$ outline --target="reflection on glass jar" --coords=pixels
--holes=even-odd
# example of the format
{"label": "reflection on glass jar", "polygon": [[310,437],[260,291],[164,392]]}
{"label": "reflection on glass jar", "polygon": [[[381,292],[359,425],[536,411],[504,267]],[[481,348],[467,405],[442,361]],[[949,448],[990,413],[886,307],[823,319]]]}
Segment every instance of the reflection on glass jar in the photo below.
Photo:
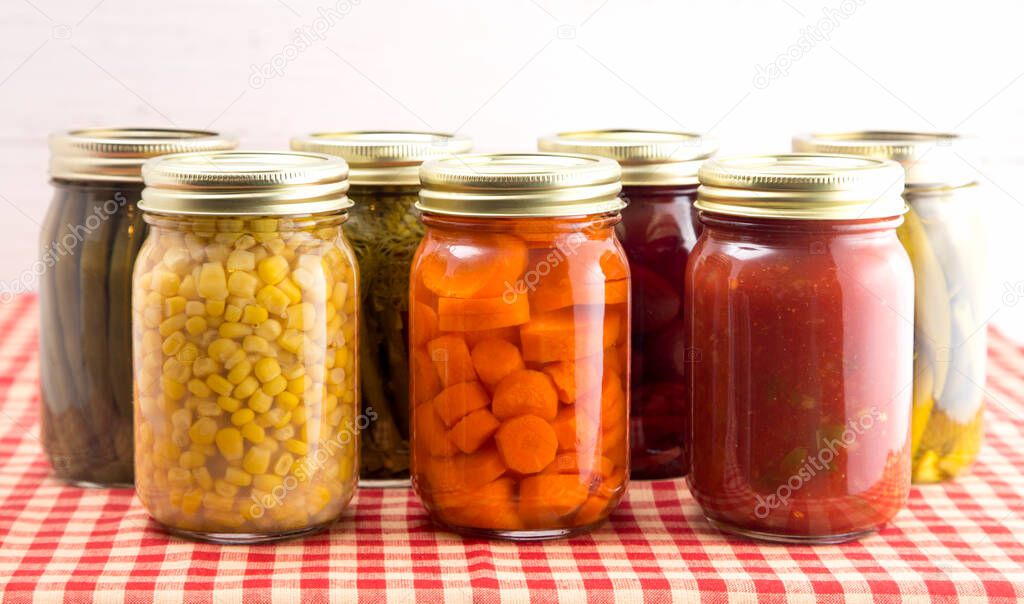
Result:
{"label": "reflection on glass jar", "polygon": [[961,137],[951,134],[876,131],[804,135],[794,138],[794,149],[869,156],[899,161],[906,170],[907,186],[905,197],[910,208],[898,233],[913,263],[915,274],[915,354],[912,446],[914,482],[933,483],[953,478],[971,466],[978,454],[983,438],[982,422],[987,356],[986,324],[991,315],[984,296],[986,265],[984,255],[985,232],[973,169],[959,154],[968,153]]}
{"label": "reflection on glass jar", "polygon": [[361,288],[361,333],[360,360],[362,411],[367,417],[372,412],[375,417],[361,433],[361,487],[408,486],[410,421],[408,331],[408,282],[411,262],[424,230],[414,206],[419,193],[419,166],[424,160],[470,151],[471,143],[468,139],[442,133],[367,131],[317,133],[291,140],[294,150],[325,153],[343,158],[350,166],[350,198],[355,202],[344,228],[359,261]]}
{"label": "reflection on glass jar", "polygon": [[146,159],[167,153],[234,148],[234,141],[211,132],[182,130],[93,128],[52,135],[50,172],[56,192],[40,231],[40,261],[45,268],[39,279],[40,317],[41,426],[43,447],[57,476],[80,486],[130,486],[133,481],[132,462],[132,403],[130,313],[130,282],[133,263],[147,231],[137,204],[142,194],[141,166]]}
{"label": "reflection on glass jar", "polygon": [[883,527],[905,504],[910,482],[910,417],[913,352],[913,278],[911,264],[895,233],[905,210],[900,166],[889,161],[819,155],[781,155],[710,160],[701,169],[701,187],[697,204],[705,228],[687,266],[687,344],[694,353],[691,364],[692,426],[691,467],[687,483],[707,518],[718,528],[745,536],[775,541],[834,543],[857,538]]}
{"label": "reflection on glass jar", "polygon": [[522,540],[554,538],[588,530],[603,521],[622,498],[628,474],[629,268],[613,230],[621,207],[618,165],[608,159],[550,155],[470,155],[424,163],[420,206],[427,232],[414,260],[411,279],[411,397],[413,401],[412,470],[414,488],[435,521],[446,528],[468,534]]}
{"label": "reflection on glass jar", "polygon": [[540,150],[598,155],[617,160],[623,169],[623,198],[628,202],[616,231],[625,249],[630,264],[633,321],[631,375],[632,384],[630,425],[631,447],[631,479],[659,479],[685,476],[688,463],[685,451],[688,416],[685,383],[688,363],[683,334],[684,268],[701,229],[692,205],[696,198],[698,167],[715,152],[715,144],[695,134],[678,132],[623,130],[565,132],[539,139]]}
{"label": "reflection on glass jar", "polygon": [[171,530],[189,537],[229,543],[269,541],[319,530],[337,519],[354,493],[357,477],[357,431],[366,421],[357,415],[357,272],[353,253],[341,230],[348,204],[345,163],[318,154],[235,153],[182,155],[146,164],[142,207],[152,228],[136,263],[133,300],[136,403],[136,467],[138,496],[153,517]]}

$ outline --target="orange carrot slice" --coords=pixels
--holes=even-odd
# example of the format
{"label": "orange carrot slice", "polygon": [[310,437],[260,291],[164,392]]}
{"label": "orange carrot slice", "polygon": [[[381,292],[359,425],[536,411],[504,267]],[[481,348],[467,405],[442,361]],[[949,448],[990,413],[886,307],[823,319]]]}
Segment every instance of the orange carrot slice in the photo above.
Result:
{"label": "orange carrot slice", "polygon": [[475,381],[457,383],[441,391],[431,402],[434,409],[447,426],[451,426],[470,413],[486,407],[490,404],[490,398],[480,383]]}
{"label": "orange carrot slice", "polygon": [[518,348],[504,339],[490,339],[481,341],[472,348],[471,356],[475,370],[480,379],[492,391],[502,379],[514,371],[525,369],[525,365]]}
{"label": "orange carrot slice", "polygon": [[429,355],[435,366],[442,383],[445,387],[464,382],[475,381],[476,377],[468,347],[462,336],[455,334],[446,334],[432,340],[428,343],[427,348]]}
{"label": "orange carrot slice", "polygon": [[508,299],[502,297],[465,299],[459,298],[440,298],[438,302],[438,326],[443,331],[475,331],[520,325],[527,322],[530,317],[529,300],[524,296],[514,296]]}
{"label": "orange carrot slice", "polygon": [[524,360],[531,362],[551,362],[577,359],[599,354],[603,350],[611,345],[618,339],[620,327],[620,318],[617,312],[606,312],[603,306],[580,306],[544,313],[534,314],[529,322],[521,327],[520,332]]}
{"label": "orange carrot slice", "polygon": [[618,464],[624,464],[626,445],[626,422],[624,421],[611,427],[603,428],[601,436],[601,449],[603,453]]}
{"label": "orange carrot slice", "polygon": [[561,361],[545,365],[543,371],[552,378],[557,390],[559,400],[564,403],[570,404],[574,403],[579,395],[589,393],[600,386],[604,369],[604,362],[603,354],[574,361]]}
{"label": "orange carrot slice", "polygon": [[412,306],[410,321],[411,325],[410,331],[412,339],[412,344],[414,348],[424,346],[427,342],[436,337],[438,328],[438,317],[434,310],[429,306],[421,302],[415,302]]}
{"label": "orange carrot slice", "polygon": [[417,450],[432,456],[447,457],[455,455],[458,451],[454,443],[447,438],[447,431],[446,427],[441,419],[430,405],[422,405],[415,408],[414,413],[414,434],[413,438]]}
{"label": "orange carrot slice", "polygon": [[510,469],[523,474],[539,472],[549,465],[554,459],[558,448],[558,442],[554,430],[548,422],[536,415],[523,415],[505,421],[495,434],[495,441],[505,465]]}
{"label": "orange carrot slice", "polygon": [[600,430],[598,422],[583,413],[582,408],[578,406],[572,407],[567,406],[561,408],[552,424],[557,436],[560,451],[592,451],[596,449]]}
{"label": "orange carrot slice", "polygon": [[500,381],[495,389],[492,404],[492,413],[502,420],[521,415],[532,414],[549,421],[555,419],[558,409],[557,391],[549,376],[539,371],[524,369],[509,373]]}
{"label": "orange carrot slice", "polygon": [[[427,480],[428,486],[426,490],[433,494],[447,492],[473,490],[500,477],[505,473],[506,468],[496,448],[491,446],[482,448],[472,454],[459,454],[449,457],[434,457],[426,460],[424,474]],[[416,471],[421,471],[418,464]]]}
{"label": "orange carrot slice", "polygon": [[519,338],[519,328],[515,326],[501,328],[480,330],[476,331],[467,331],[462,333],[470,349],[480,342],[491,339],[499,339],[507,341],[518,346]]}
{"label": "orange carrot slice", "polygon": [[525,478],[520,482],[519,499],[519,514],[527,527],[547,527],[556,526],[567,516],[574,513],[581,507],[588,497],[589,485],[582,482],[578,476],[569,474],[555,474],[539,474]]}
{"label": "orange carrot slice", "polygon": [[500,421],[484,408],[468,414],[456,423],[448,433],[448,437],[463,453],[472,453],[485,444],[501,425]]}
{"label": "orange carrot slice", "polygon": [[491,482],[472,490],[440,493],[435,499],[438,514],[442,522],[453,526],[497,530],[518,530],[525,527],[519,516],[515,498],[515,481],[510,478],[500,478]]}
{"label": "orange carrot slice", "polygon": [[625,489],[626,476],[624,467],[617,467],[613,473],[600,483],[594,490],[594,495],[606,498],[611,499],[621,496]]}
{"label": "orange carrot slice", "polygon": [[604,374],[602,382],[601,409],[601,425],[606,428],[616,425],[624,425],[627,421],[627,400],[619,375],[612,373]]}
{"label": "orange carrot slice", "polygon": [[501,234],[475,234],[463,240],[446,240],[433,249],[426,252],[419,262],[418,272],[425,286],[440,297],[455,297],[460,298],[501,296],[504,291],[512,289],[525,270],[527,263],[527,248],[521,240],[513,236]]}
{"label": "orange carrot slice", "polygon": [[412,374],[412,388],[414,401],[418,404],[430,401],[442,390],[442,386],[437,369],[427,353],[422,350],[417,349],[412,352],[411,364]]}
{"label": "orange carrot slice", "polygon": [[623,279],[602,283],[574,283],[570,278],[561,281],[547,282],[537,288],[530,296],[531,305],[536,312],[547,312],[574,305],[601,305],[622,304],[628,301],[629,293],[629,279]]}
{"label": "orange carrot slice", "polygon": [[573,525],[578,527],[590,525],[603,520],[609,507],[610,500],[604,497],[595,495],[588,498],[584,504],[579,509],[573,519]]}

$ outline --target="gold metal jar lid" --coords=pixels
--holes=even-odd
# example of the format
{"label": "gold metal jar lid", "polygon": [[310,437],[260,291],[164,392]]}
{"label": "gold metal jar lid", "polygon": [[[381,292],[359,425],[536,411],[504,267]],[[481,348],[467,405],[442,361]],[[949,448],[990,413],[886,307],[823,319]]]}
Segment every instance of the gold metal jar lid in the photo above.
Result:
{"label": "gold metal jar lid", "polygon": [[855,131],[828,133],[807,133],[794,136],[792,143],[794,151],[802,152],[846,154],[893,160],[901,164],[906,172],[906,184],[908,193],[924,189],[953,188],[976,184],[976,177],[969,165],[959,154],[969,153],[970,140],[954,133],[886,131]]}
{"label": "gold metal jar lid", "polygon": [[698,170],[701,164],[718,150],[716,143],[695,133],[648,130],[613,129],[609,130],[575,131],[559,133],[542,137],[537,141],[540,151],[596,155],[613,159],[621,165],[623,186],[685,185],[698,183]]}
{"label": "gold metal jar lid", "polygon": [[618,195],[621,191],[621,171],[619,165],[610,159],[593,156],[544,153],[473,154],[434,160],[424,163],[420,170],[421,188],[417,208],[428,213],[459,216],[519,217],[578,216],[620,211],[625,205]]}
{"label": "gold metal jar lid", "polygon": [[238,145],[235,138],[210,131],[149,128],[90,128],[52,134],[49,138],[50,156],[49,172],[52,178],[71,180],[118,182],[142,182],[141,167],[150,158],[173,153],[212,151],[233,149]]}
{"label": "gold metal jar lid", "polygon": [[291,139],[291,149],[299,151],[322,153],[340,157],[350,165],[350,183],[355,186],[369,186],[380,185],[419,186],[419,167],[424,161],[469,152],[472,148],[472,141],[468,138],[446,133],[402,131],[352,131],[315,133]]}
{"label": "gold metal jar lid", "polygon": [[164,156],[146,162],[142,170],[145,186],[139,207],[148,212],[178,215],[302,215],[335,212],[349,207],[353,204],[346,194],[348,187],[348,167],[344,160],[323,154],[293,152],[227,151],[223,152],[193,153]]}
{"label": "gold metal jar lid", "polygon": [[809,154],[788,154],[743,156],[710,159],[699,170],[700,183],[696,207],[703,211],[747,217],[810,220],[841,220],[874,219],[902,215],[907,209],[902,197],[904,177],[902,168],[894,161],[845,155]]}

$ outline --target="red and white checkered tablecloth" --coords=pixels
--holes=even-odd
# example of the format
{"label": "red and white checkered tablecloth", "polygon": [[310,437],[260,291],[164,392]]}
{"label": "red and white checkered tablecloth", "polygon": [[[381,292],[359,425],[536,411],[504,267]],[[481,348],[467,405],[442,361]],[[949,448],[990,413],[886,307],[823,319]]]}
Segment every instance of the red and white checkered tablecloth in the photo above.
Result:
{"label": "red and white checkered tablecloth", "polygon": [[940,600],[1016,602],[1024,598],[1024,349],[993,332],[986,447],[972,474],[950,484],[914,488],[908,508],[883,532],[859,542],[837,546],[803,547],[770,546],[725,538],[704,523],[682,480],[632,484],[627,498],[605,527],[585,537],[527,545],[469,540],[435,530],[410,491],[361,491],[339,524],[330,533],[276,545],[224,547],[190,542],[167,536],[149,518],[130,490],[81,490],[52,479],[38,439],[37,318],[35,297],[22,297],[0,308],[0,590],[4,601],[214,602],[262,601],[415,602],[751,602],[760,601],[899,602]]}

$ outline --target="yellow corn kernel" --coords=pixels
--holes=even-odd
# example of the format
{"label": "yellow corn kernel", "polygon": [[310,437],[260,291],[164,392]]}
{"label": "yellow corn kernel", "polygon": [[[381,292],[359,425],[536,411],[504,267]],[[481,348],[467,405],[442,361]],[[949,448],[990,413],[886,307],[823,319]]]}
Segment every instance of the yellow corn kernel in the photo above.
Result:
{"label": "yellow corn kernel", "polygon": [[191,300],[186,303],[185,308],[185,314],[189,317],[193,317],[200,316],[204,314],[206,309],[204,303],[197,301]]}
{"label": "yellow corn kernel", "polygon": [[316,273],[303,265],[308,263],[302,262],[309,258],[313,258],[310,256],[304,256],[299,261],[300,267],[294,270],[291,277],[294,282],[301,288],[305,290],[314,291],[318,289],[317,284]]}
{"label": "yellow corn kernel", "polygon": [[273,398],[261,390],[256,390],[248,400],[248,406],[254,413],[264,413],[269,410],[273,402]]}
{"label": "yellow corn kernel", "polygon": [[258,380],[250,375],[244,378],[235,388],[232,394],[233,397],[239,399],[246,399],[252,396],[256,393],[260,386]]}
{"label": "yellow corn kernel", "polygon": [[262,337],[254,335],[244,337],[242,347],[245,352],[263,355],[268,355],[271,349],[268,341]]}
{"label": "yellow corn kernel", "polygon": [[331,495],[329,490],[325,487],[321,485],[317,485],[310,489],[306,496],[306,504],[308,512],[314,514],[321,511],[331,500]]}
{"label": "yellow corn kernel", "polygon": [[258,325],[269,318],[269,313],[267,309],[256,305],[247,305],[244,309],[241,320],[243,323],[251,325]]}
{"label": "yellow corn kernel", "polygon": [[195,397],[204,398],[211,396],[212,392],[208,385],[202,380],[194,378],[188,382],[188,389]]}
{"label": "yellow corn kernel", "polygon": [[284,442],[284,448],[296,455],[303,456],[308,453],[308,446],[305,442],[295,439],[289,439]]}
{"label": "yellow corn kernel", "polygon": [[306,376],[300,376],[291,380],[288,380],[287,391],[288,392],[297,396],[301,396],[311,384],[311,380]]}
{"label": "yellow corn kernel", "polygon": [[286,280],[276,285],[288,298],[291,304],[298,304],[302,299],[302,293],[298,286],[296,286],[291,280]]}
{"label": "yellow corn kernel", "polygon": [[166,376],[161,378],[161,386],[164,396],[171,400],[176,401],[184,397],[186,390],[185,386],[173,380]]}
{"label": "yellow corn kernel", "polygon": [[226,322],[219,326],[218,334],[223,338],[236,339],[240,339],[252,333],[252,328],[251,326],[236,322]]}
{"label": "yellow corn kernel", "polygon": [[254,373],[260,381],[266,383],[276,378],[281,375],[281,369],[277,361],[273,358],[265,357],[256,362],[254,369]]}
{"label": "yellow corn kernel", "polygon": [[205,305],[206,313],[210,318],[219,317],[223,314],[226,305],[224,300],[208,300]]}
{"label": "yellow corn kernel", "polygon": [[306,373],[304,365],[300,363],[294,363],[282,369],[282,374],[286,379],[291,380],[304,375]]}
{"label": "yellow corn kernel", "polygon": [[149,308],[162,311],[163,307],[163,302],[164,298],[157,292],[149,292],[145,297],[145,306]]}
{"label": "yellow corn kernel", "polygon": [[241,427],[241,432],[244,438],[255,444],[263,442],[265,435],[265,430],[260,426],[251,422]]}
{"label": "yellow corn kernel", "polygon": [[191,515],[197,513],[202,502],[203,496],[203,490],[199,488],[192,488],[181,497],[180,507],[183,513]]}
{"label": "yellow corn kernel", "polygon": [[[208,510],[222,512],[228,512],[232,511],[234,504],[234,498],[224,497],[216,493],[208,492],[204,494],[203,501],[203,507]],[[211,516],[208,512],[207,517]]]}
{"label": "yellow corn kernel", "polygon": [[[229,253],[226,263],[228,271],[251,271],[256,267],[255,256],[250,252],[240,249],[236,249]],[[237,239],[235,242],[237,247]]]}
{"label": "yellow corn kernel", "polygon": [[226,306],[224,314],[224,318],[226,322],[237,323],[241,318],[242,314],[242,310],[238,305],[230,304]]}
{"label": "yellow corn kernel", "polygon": [[232,467],[228,467],[225,471],[224,480],[233,485],[241,487],[249,486],[252,482],[252,478],[251,473]]}
{"label": "yellow corn kernel", "polygon": [[241,272],[233,272],[228,279],[228,290],[232,296],[248,299],[253,298],[259,285],[259,279],[251,273]]}
{"label": "yellow corn kernel", "polygon": [[325,306],[325,319],[328,324],[331,324],[337,315],[336,309],[332,303],[327,303]]}
{"label": "yellow corn kernel", "polygon": [[224,497],[233,498],[237,496],[239,490],[238,486],[224,479],[217,479],[214,484],[214,489],[216,493]]}
{"label": "yellow corn kernel", "polygon": [[164,306],[163,311],[165,316],[170,317],[185,312],[187,303],[187,301],[184,297],[177,296],[168,298],[164,302]]}
{"label": "yellow corn kernel", "polygon": [[155,272],[151,284],[152,289],[161,295],[167,297],[174,296],[179,292],[181,280],[179,276],[173,272],[165,271]]}
{"label": "yellow corn kernel", "polygon": [[219,243],[206,246],[206,257],[212,262],[219,264],[225,261],[227,258],[229,251],[227,246]]}
{"label": "yellow corn kernel", "polygon": [[290,391],[287,390],[281,393],[276,396],[276,403],[284,410],[290,411],[296,408],[300,401],[299,397]]}
{"label": "yellow corn kernel", "polygon": [[254,219],[249,222],[249,228],[254,233],[268,234],[273,238],[278,237],[278,220],[271,218],[261,218],[257,219]]}
{"label": "yellow corn kernel", "polygon": [[282,325],[276,320],[272,319],[268,319],[255,329],[254,334],[268,341],[272,341],[276,340],[281,336],[283,329]]}
{"label": "yellow corn kernel", "polygon": [[273,472],[278,476],[286,476],[290,471],[294,462],[294,457],[288,453],[282,453],[278,458],[274,465]]}
{"label": "yellow corn kernel", "polygon": [[239,344],[231,339],[223,338],[219,338],[211,343],[207,349],[207,353],[210,358],[222,363],[226,361],[240,349]]}
{"label": "yellow corn kernel", "polygon": [[237,386],[239,384],[252,372],[252,364],[247,359],[241,361],[230,370],[228,374],[228,381]]}
{"label": "yellow corn kernel", "polygon": [[269,492],[283,484],[283,480],[281,476],[270,474],[260,474],[253,477],[253,488],[263,491]]}
{"label": "yellow corn kernel", "polygon": [[287,381],[282,376],[278,375],[278,376],[263,384],[262,389],[263,392],[272,397],[276,396],[287,389]]}
{"label": "yellow corn kernel", "polygon": [[261,474],[265,473],[269,466],[270,458],[270,452],[264,449],[257,447],[253,447],[246,453],[242,463],[243,469],[251,474]]}
{"label": "yellow corn kernel", "polygon": [[294,329],[286,329],[277,340],[280,346],[291,353],[298,354],[302,348],[304,341],[303,335],[298,331]]}
{"label": "yellow corn kernel", "polygon": [[177,409],[170,415],[171,427],[176,430],[187,430],[190,426],[192,422],[192,413],[187,409]]}
{"label": "yellow corn kernel", "polygon": [[178,290],[178,294],[188,299],[192,300],[198,297],[198,293],[196,287],[195,280],[192,275],[186,275],[182,280]]}
{"label": "yellow corn kernel", "polygon": [[[224,300],[228,297],[227,279],[223,265],[219,262],[207,262],[202,265],[198,282],[198,292],[201,296],[210,300]],[[207,255],[212,258],[210,251],[213,246],[207,247]]]}
{"label": "yellow corn kernel", "polygon": [[257,271],[260,278],[263,282],[269,285],[275,285],[281,282],[287,276],[289,268],[287,259],[276,255],[261,260],[258,264]]}
{"label": "yellow corn kernel", "polygon": [[273,432],[273,437],[280,441],[287,441],[295,436],[295,428],[291,425],[286,425],[276,428]]}
{"label": "yellow corn kernel", "polygon": [[264,307],[271,313],[280,316],[284,316],[290,303],[290,298],[280,289],[273,285],[268,285],[260,289],[256,297],[257,302]]}
{"label": "yellow corn kernel", "polygon": [[230,371],[239,364],[248,360],[246,353],[240,349],[234,352],[224,363],[224,367]]}
{"label": "yellow corn kernel", "polygon": [[218,363],[211,358],[207,357],[203,357],[196,360],[193,365],[193,373],[199,378],[203,378],[209,375],[220,371],[220,367]]}
{"label": "yellow corn kernel", "polygon": [[287,328],[303,331],[312,329],[315,325],[316,313],[315,307],[309,302],[296,304],[289,307],[287,311]]}
{"label": "yellow corn kernel", "polygon": [[159,324],[159,333],[161,337],[165,338],[182,329],[187,321],[187,317],[182,313],[170,317],[166,319]]}
{"label": "yellow corn kernel", "polygon": [[224,412],[217,403],[213,401],[201,401],[196,406],[196,410],[199,415],[205,417],[218,417]]}
{"label": "yellow corn kernel", "polygon": [[307,419],[307,406],[298,406],[292,410],[292,423],[297,426],[302,426],[306,423]]}
{"label": "yellow corn kernel", "polygon": [[142,349],[149,353],[153,353],[162,346],[163,338],[156,332],[148,330],[144,332],[142,340]]}
{"label": "yellow corn kernel", "polygon": [[168,481],[171,485],[183,488],[191,487],[192,481],[192,477],[190,471],[187,469],[176,467],[168,469],[167,475]]}
{"label": "yellow corn kernel", "polygon": [[206,382],[207,386],[214,392],[222,396],[227,396],[231,394],[234,389],[234,384],[220,374],[214,374],[207,377]]}
{"label": "yellow corn kernel", "polygon": [[213,489],[213,481],[208,469],[204,466],[194,468],[191,472],[193,479],[200,489],[205,491]]}
{"label": "yellow corn kernel", "polygon": [[[267,436],[263,442],[255,446],[266,450],[271,453],[273,453],[277,451],[279,447],[278,441],[274,438]],[[255,421],[263,427],[266,428],[266,426],[261,425],[260,420],[265,416],[261,416]]]}
{"label": "yellow corn kernel", "polygon": [[331,297],[331,301],[337,310],[344,308],[348,298],[349,288],[349,284],[342,282],[340,282],[335,284]]}
{"label": "yellow corn kernel", "polygon": [[234,246],[236,250],[248,250],[254,246],[256,242],[253,236],[249,234],[243,234],[235,241]]}
{"label": "yellow corn kernel", "polygon": [[270,413],[271,421],[271,425],[275,428],[280,429],[290,425],[292,413],[279,408],[270,410],[275,413]]}
{"label": "yellow corn kernel", "polygon": [[205,456],[198,452],[194,451],[184,451],[179,458],[179,464],[181,468],[191,470],[203,466],[205,462]]}
{"label": "yellow corn kernel", "polygon": [[255,417],[255,413],[252,409],[246,408],[242,408],[232,413],[231,419],[231,423],[236,426],[241,426],[253,421]]}
{"label": "yellow corn kernel", "polygon": [[199,351],[196,345],[188,341],[178,352],[175,357],[178,362],[191,369],[192,365],[199,355]]}
{"label": "yellow corn kernel", "polygon": [[191,261],[187,249],[178,247],[167,250],[162,259],[162,264],[171,271],[179,275],[185,273],[190,267]]}
{"label": "yellow corn kernel", "polygon": [[186,383],[191,376],[191,371],[190,366],[181,362],[173,357],[167,359],[163,366],[163,373],[178,383]]}
{"label": "yellow corn kernel", "polygon": [[186,321],[185,328],[191,336],[197,336],[203,333],[207,327],[207,322],[205,318],[200,316],[193,316]]}
{"label": "yellow corn kernel", "polygon": [[223,457],[228,460],[232,460],[241,458],[243,453],[243,441],[241,432],[236,428],[231,427],[220,429],[217,433],[215,439],[218,449]]}
{"label": "yellow corn kernel", "polygon": [[220,396],[217,400],[217,404],[224,412],[233,413],[241,408],[241,402],[239,399],[226,396]]}
{"label": "yellow corn kernel", "polygon": [[217,433],[217,422],[209,417],[200,417],[187,431],[192,442],[199,444],[213,444]]}

